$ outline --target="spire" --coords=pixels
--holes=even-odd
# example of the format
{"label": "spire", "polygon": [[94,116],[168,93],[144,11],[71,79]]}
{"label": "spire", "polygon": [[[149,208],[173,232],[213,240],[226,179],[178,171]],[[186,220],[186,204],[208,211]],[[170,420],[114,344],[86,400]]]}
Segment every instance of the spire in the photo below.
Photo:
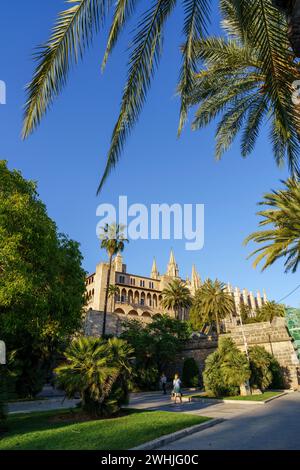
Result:
{"label": "spire", "polygon": [[114,260],[114,263],[115,271],[120,272],[122,272],[123,262],[123,258],[120,252],[118,252]]}
{"label": "spire", "polygon": [[150,277],[153,279],[157,279],[159,275],[156,263],[156,260],[154,256],[153,261],[152,268]]}
{"label": "spire", "polygon": [[169,262],[167,268],[167,275],[171,277],[178,277],[179,275],[178,265],[176,264],[175,257],[173,251],[174,250],[171,250]]}
{"label": "spire", "polygon": [[194,264],[193,264],[192,268],[192,272],[191,279],[192,287],[193,287],[195,291],[200,288],[201,284],[201,280],[199,275]]}

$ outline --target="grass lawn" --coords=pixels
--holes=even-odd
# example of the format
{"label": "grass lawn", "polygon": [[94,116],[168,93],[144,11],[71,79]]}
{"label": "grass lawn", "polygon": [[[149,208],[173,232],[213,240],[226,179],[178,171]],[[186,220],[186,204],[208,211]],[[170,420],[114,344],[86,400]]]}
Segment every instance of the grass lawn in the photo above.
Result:
{"label": "grass lawn", "polygon": [[195,395],[191,398],[205,398],[218,400],[227,400],[248,401],[263,401],[276,396],[282,393],[283,392],[266,391],[259,395],[239,396],[241,395],[235,396],[215,397],[211,395],[207,394]]}
{"label": "grass lawn", "polygon": [[0,437],[0,450],[122,450],[131,448],[164,435],[207,421],[209,418],[187,414],[172,412],[126,410],[123,416],[112,419],[81,421],[77,418],[81,415],[78,411],[70,410],[61,411],[57,411],[9,415],[8,420],[9,431]]}

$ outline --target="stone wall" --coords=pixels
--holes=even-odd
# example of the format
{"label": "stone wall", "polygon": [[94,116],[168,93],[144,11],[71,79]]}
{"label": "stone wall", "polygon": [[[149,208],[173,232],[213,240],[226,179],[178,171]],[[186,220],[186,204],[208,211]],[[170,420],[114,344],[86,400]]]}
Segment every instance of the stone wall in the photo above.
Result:
{"label": "stone wall", "polygon": [[[291,338],[285,325],[284,319],[276,318],[273,323],[267,322],[244,325],[243,329],[248,347],[257,345],[262,346],[276,358],[281,366],[284,375],[286,388],[299,389],[299,361]],[[199,367],[199,375],[201,380],[206,358],[217,349],[217,337],[209,336],[194,339],[186,343],[181,353],[177,357],[174,365],[165,371],[169,377],[173,376],[176,371],[181,374],[184,360],[191,357],[195,359]],[[85,334],[88,336],[101,336],[103,320],[103,312],[88,310],[86,317],[84,327]],[[124,315],[120,315],[108,313],[106,330],[107,334],[120,335],[122,331],[122,323],[124,320]],[[226,333],[221,337],[231,337],[240,350],[245,351],[245,346],[242,329],[239,325],[238,327],[232,327],[231,333]]]}
{"label": "stone wall", "polygon": [[[284,319],[275,319],[272,324],[268,322],[244,325],[243,329],[248,347],[255,346],[262,346],[277,359],[282,368],[286,388],[299,389],[299,361],[291,338],[285,325]],[[198,338],[187,343],[182,352],[177,358],[176,365],[171,367],[168,372],[172,374],[176,372],[182,373],[184,359],[191,357],[195,359],[199,367],[199,374],[201,379],[206,357],[217,349],[217,339],[211,336],[206,338]],[[222,335],[222,337],[231,337],[240,350],[245,351],[245,345],[242,330],[240,326],[232,328],[230,333]]]}
{"label": "stone wall", "polygon": [[172,377],[176,373],[182,374],[183,364],[185,359],[190,358],[194,358],[197,363],[199,367],[199,373],[200,383],[202,383],[202,373],[204,369],[205,361],[208,356],[216,350],[218,345],[217,338],[212,336],[207,336],[209,337],[203,338],[194,339],[186,343],[181,353],[177,357],[174,365],[170,366],[166,372],[168,377]]}
{"label": "stone wall", "polygon": [[245,351],[245,344],[243,336],[243,330],[248,347],[255,346],[262,346],[276,358],[281,366],[284,375],[285,383],[285,387],[293,389],[298,389],[299,385],[299,361],[293,344],[293,340],[289,334],[285,324],[285,320],[281,318],[276,318],[272,323],[268,322],[248,324],[241,327],[236,327],[229,333],[221,336],[226,337],[231,337],[240,350]]}
{"label": "stone wall", "polygon": [[[84,334],[87,336],[99,337],[102,333],[103,321],[103,312],[95,311],[90,309],[86,314],[84,322]],[[119,336],[122,331],[122,323],[124,320],[124,316],[120,316],[116,314],[107,313],[106,328],[106,334],[110,334],[115,336]]]}

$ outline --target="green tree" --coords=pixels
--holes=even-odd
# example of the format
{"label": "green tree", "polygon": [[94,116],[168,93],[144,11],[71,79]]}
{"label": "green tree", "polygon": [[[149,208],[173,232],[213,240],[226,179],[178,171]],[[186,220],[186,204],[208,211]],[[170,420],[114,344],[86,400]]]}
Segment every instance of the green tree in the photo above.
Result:
{"label": "green tree", "polygon": [[173,310],[175,314],[175,318],[179,320],[179,315],[182,309],[186,309],[190,307],[192,303],[191,295],[189,289],[183,281],[179,279],[175,279],[170,282],[166,288],[162,292],[162,301],[161,303],[163,307],[169,310]]}
{"label": "green tree", "polygon": [[[145,8],[134,31],[134,36],[131,43],[127,78],[122,97],[119,115],[113,130],[105,170],[98,189],[99,191],[110,172],[118,162],[126,141],[139,117],[156,69],[161,57],[163,36],[167,20],[175,10],[176,5],[180,3],[183,7],[183,41],[180,32],[177,44],[182,43],[183,57],[179,80],[181,103],[179,129],[180,134],[186,120],[190,94],[194,88],[198,54],[196,43],[205,36],[207,24],[210,16],[210,0],[153,0],[150,5],[144,0]],[[272,6],[271,0],[230,0],[221,2],[222,11],[235,10],[243,36],[255,46],[256,54],[263,70],[266,86],[260,90],[260,84],[256,90],[257,95],[264,94],[268,98],[266,104],[277,116],[274,122],[277,127],[272,129],[274,136],[274,150],[277,156],[287,149],[290,166],[296,167],[298,143],[294,123],[294,108],[290,98],[291,83],[299,76],[292,64],[287,35],[287,25],[285,15]],[[70,0],[72,4],[70,8],[60,13],[52,33],[47,42],[40,47],[36,56],[37,66],[33,77],[27,88],[27,99],[23,132],[23,136],[27,137],[38,125],[46,112],[65,85],[71,66],[78,61],[99,31],[102,24],[110,15],[113,3],[108,0]],[[103,61],[103,68],[122,31],[136,11],[138,2],[134,0],[118,0],[115,4],[113,16]],[[221,102],[220,82],[214,79],[215,86],[211,88],[211,93],[216,95],[217,101]],[[229,73],[225,82],[226,88],[231,87],[235,75]],[[216,65],[222,70],[223,61]]]}
{"label": "green tree", "polygon": [[249,380],[250,376],[250,368],[245,354],[239,351],[234,342],[229,338],[220,338],[217,351],[208,356],[205,362],[205,367],[203,375],[204,383],[206,391],[212,392],[215,396],[232,395],[238,394],[240,386]]}
{"label": "green tree", "polygon": [[269,1],[249,2],[249,9],[247,16],[243,16],[244,6],[240,7],[237,2],[230,0],[222,0],[220,4],[224,16],[223,27],[228,37],[210,37],[200,40],[195,47],[200,64],[200,71],[195,74],[195,83],[190,93],[189,102],[190,106],[198,106],[192,126],[195,131],[201,129],[220,116],[216,132],[216,159],[220,159],[225,151],[229,149],[237,135],[241,130],[241,155],[246,158],[253,150],[262,126],[268,121],[270,125],[270,137],[276,162],[280,165],[286,158],[293,174],[299,171],[299,117],[297,107],[291,107],[292,85],[299,73],[293,57],[288,50],[285,27],[280,14],[276,14]]}
{"label": "green tree", "polygon": [[215,324],[218,336],[220,333],[220,321],[231,315],[234,310],[234,302],[231,294],[226,291],[226,285],[218,280],[213,281],[209,279],[203,283],[203,285],[196,291],[190,313],[190,320],[194,329],[199,329],[199,325],[202,328],[205,323],[211,324]]}
{"label": "green tree", "polygon": [[249,348],[249,356],[251,373],[250,382],[251,387],[260,389],[263,391],[268,388],[271,383],[273,378],[271,368],[271,363],[273,359],[273,356],[267,352],[264,348],[259,346]]}
{"label": "green tree", "polygon": [[285,309],[284,305],[276,303],[275,301],[268,301],[259,309],[258,309],[256,313],[258,321],[262,322],[267,321],[272,322],[274,318],[279,317],[285,317]]}
{"label": "green tree", "polygon": [[174,364],[176,356],[181,350],[184,344],[191,336],[192,332],[187,322],[183,322],[179,320],[171,318],[167,315],[155,315],[150,323],[141,327],[141,323],[137,320],[130,320],[123,323],[124,330],[121,337],[127,341],[134,350],[135,362],[135,381],[138,386],[143,389],[151,389],[156,388],[161,372],[166,372],[170,365]]}
{"label": "green tree", "polygon": [[76,393],[80,394],[82,409],[93,416],[111,415],[116,413],[122,405],[127,403],[131,370],[130,359],[132,354],[132,350],[126,342],[120,339],[115,338],[107,340],[95,338],[89,338],[81,337],[74,340],[68,348],[65,353],[66,362],[55,369],[57,376],[57,385],[66,392],[66,395],[71,399]]}
{"label": "green tree", "polygon": [[125,238],[123,233],[124,227],[120,225],[114,224],[110,225],[106,224],[102,231],[100,235],[101,243],[101,248],[105,249],[108,255],[109,259],[109,265],[108,269],[105,296],[104,310],[103,319],[102,336],[104,336],[106,331],[106,326],[107,308],[108,302],[111,271],[113,256],[120,252],[124,251],[125,243],[129,241]]}
{"label": "green tree", "polygon": [[46,208],[39,198],[35,183],[25,180],[19,172],[8,170],[5,162],[0,160],[0,323],[1,339],[5,340],[8,352],[16,350],[15,362],[18,370],[17,390],[22,395],[34,395],[40,390],[51,367],[58,349],[81,325],[82,308],[84,303],[85,281],[85,273],[81,266],[82,259],[78,243],[57,232],[56,224],[47,216]]}
{"label": "green tree", "polygon": [[241,303],[240,308],[240,314],[242,321],[243,324],[250,324],[255,323],[259,321],[256,314],[256,316],[251,316],[251,312],[252,312],[251,308],[243,303]]}
{"label": "green tree", "polygon": [[250,256],[256,256],[253,265],[255,268],[261,261],[265,261],[261,269],[264,270],[279,259],[285,258],[285,264],[286,272],[296,272],[300,259],[300,227],[299,223],[300,217],[300,183],[295,179],[288,179],[284,184],[284,188],[264,195],[264,200],[258,204],[267,206],[267,208],[257,213],[263,219],[258,223],[262,230],[253,233],[246,238],[245,245],[254,240],[260,247],[250,254]]}
{"label": "green tree", "polygon": [[184,385],[188,387],[197,387],[199,384],[199,369],[197,364],[194,358],[186,358],[184,361],[182,375],[182,380]]}

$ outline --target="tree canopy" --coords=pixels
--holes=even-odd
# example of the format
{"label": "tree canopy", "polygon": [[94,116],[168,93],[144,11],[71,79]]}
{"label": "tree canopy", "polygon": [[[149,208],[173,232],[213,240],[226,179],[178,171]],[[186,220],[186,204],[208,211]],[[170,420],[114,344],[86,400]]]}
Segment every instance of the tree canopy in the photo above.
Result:
{"label": "tree canopy", "polygon": [[[0,161],[0,323],[1,339],[6,341],[8,350],[18,349],[18,360],[27,361],[26,367],[22,368],[21,374],[29,372],[29,369],[38,371],[40,365],[58,343],[73,333],[80,327],[85,288],[85,273],[81,266],[82,258],[78,243],[59,233],[55,224],[47,214],[46,207],[39,198],[35,183],[24,179],[18,171],[9,171],[5,161]],[[26,383],[24,375],[22,381]]]}

